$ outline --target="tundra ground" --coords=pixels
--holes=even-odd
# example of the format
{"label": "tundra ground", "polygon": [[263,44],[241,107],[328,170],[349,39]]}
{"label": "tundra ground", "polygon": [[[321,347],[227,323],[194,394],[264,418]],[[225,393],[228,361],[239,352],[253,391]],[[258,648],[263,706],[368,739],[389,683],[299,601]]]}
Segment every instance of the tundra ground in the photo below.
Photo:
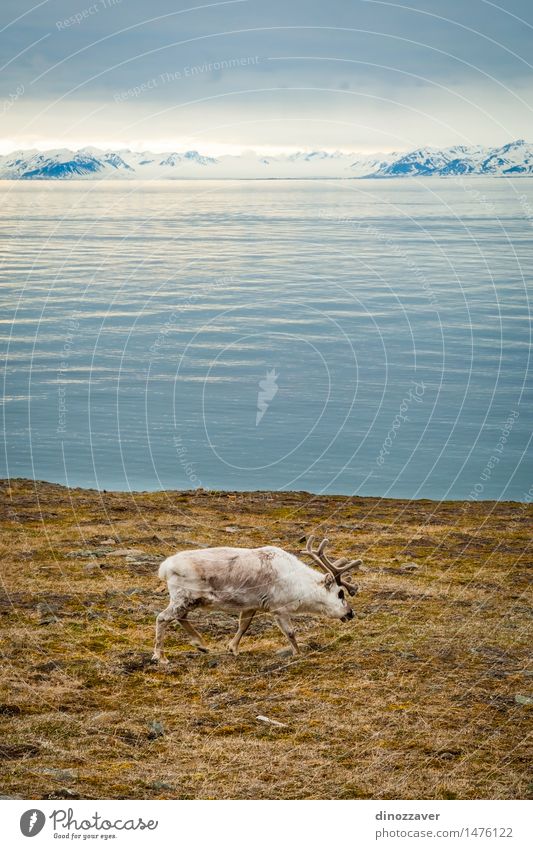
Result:
{"label": "tundra ground", "polygon": [[[531,506],[514,503],[446,503],[315,496],[304,493],[217,493],[213,492],[107,493],[13,479],[2,484],[0,631],[3,664],[0,700],[2,774],[0,794],[28,798],[423,798],[530,798],[531,729],[533,682],[530,660],[533,605],[531,594]],[[151,663],[155,614],[167,604],[166,588],[157,578],[157,563],[176,550],[211,545],[257,546],[272,543],[297,553],[306,534],[328,535],[331,552],[364,558],[355,605],[357,618],[348,624],[306,618],[296,623],[303,654],[299,659],[276,656],[286,642],[268,617],[257,615],[236,659],[225,650],[237,620],[224,614],[200,612],[191,615],[211,647],[208,656],[192,650],[180,628],[170,629],[166,645],[171,665],[160,669]],[[283,724],[268,724],[259,715]]]}

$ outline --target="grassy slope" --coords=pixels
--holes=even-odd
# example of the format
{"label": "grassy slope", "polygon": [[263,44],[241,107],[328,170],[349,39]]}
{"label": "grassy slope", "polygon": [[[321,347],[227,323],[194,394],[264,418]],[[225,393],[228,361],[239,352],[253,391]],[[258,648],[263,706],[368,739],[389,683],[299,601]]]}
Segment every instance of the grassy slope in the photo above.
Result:
{"label": "grassy slope", "polygon": [[[3,483],[1,627],[3,662],[1,706],[3,766],[0,793],[25,797],[166,798],[513,798],[531,795],[531,776],[527,776],[531,707],[514,699],[533,692],[527,657],[533,607],[528,591],[532,560],[528,550],[531,507],[510,503],[460,504],[312,496],[302,493],[99,493],[25,481]],[[213,649],[207,657],[191,651],[181,630],[168,633],[170,665],[165,671],[150,665],[154,613],[166,606],[166,594],[152,563],[129,562],[120,554],[67,556],[96,548],[110,535],[118,548],[134,546],[160,559],[178,549],[201,544],[259,545],[272,542],[297,552],[300,536],[313,531],[330,535],[332,551],[365,557],[355,622],[345,625],[309,619],[298,622],[299,639],[306,651],[300,660],[275,657],[284,640],[267,617],[257,617],[237,659],[224,652],[236,620],[218,613],[193,614]],[[267,726],[255,718],[259,713],[285,723],[286,727]],[[157,737],[150,725],[161,722],[165,733]],[[417,563],[415,571],[401,570],[405,563]]]}

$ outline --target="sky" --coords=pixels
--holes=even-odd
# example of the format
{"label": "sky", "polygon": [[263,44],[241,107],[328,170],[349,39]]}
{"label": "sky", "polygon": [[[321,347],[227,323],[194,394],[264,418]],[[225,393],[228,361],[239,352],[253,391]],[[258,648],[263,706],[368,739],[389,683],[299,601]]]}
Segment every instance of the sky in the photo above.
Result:
{"label": "sky", "polygon": [[0,154],[19,149],[93,146],[157,151],[193,148],[209,154],[237,153],[250,149],[267,152],[318,149],[371,153],[405,150],[423,146],[442,147],[458,144],[499,145],[520,137],[533,142],[533,7],[531,0],[410,0],[406,3],[362,0],[229,0],[208,3],[189,0],[3,0],[0,9],[0,109],[1,119]]}

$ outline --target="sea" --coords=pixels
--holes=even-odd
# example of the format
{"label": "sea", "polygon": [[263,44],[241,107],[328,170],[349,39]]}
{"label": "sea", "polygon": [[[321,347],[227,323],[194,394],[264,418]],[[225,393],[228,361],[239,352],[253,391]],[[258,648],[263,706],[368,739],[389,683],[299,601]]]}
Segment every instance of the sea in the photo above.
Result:
{"label": "sea", "polygon": [[72,486],[124,491],[205,488],[219,490],[287,490],[415,499],[532,500],[531,427],[531,300],[533,269],[533,178],[460,177],[324,180],[0,181],[0,220],[3,375],[1,477],[28,477]]}

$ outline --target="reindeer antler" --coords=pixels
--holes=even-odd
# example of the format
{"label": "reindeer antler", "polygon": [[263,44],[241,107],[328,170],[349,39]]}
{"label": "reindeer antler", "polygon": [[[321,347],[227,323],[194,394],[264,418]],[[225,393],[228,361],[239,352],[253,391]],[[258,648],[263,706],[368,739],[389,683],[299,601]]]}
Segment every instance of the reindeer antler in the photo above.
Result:
{"label": "reindeer antler", "polygon": [[345,580],[342,575],[347,572],[359,568],[363,561],[359,559],[354,560],[344,557],[339,558],[333,562],[329,558],[325,553],[325,549],[329,542],[328,538],[324,538],[316,550],[312,548],[314,536],[310,535],[307,540],[305,549],[300,552],[306,554],[312,558],[315,563],[325,569],[334,577],[337,584],[345,588],[351,596],[355,595],[358,591],[358,587]]}

